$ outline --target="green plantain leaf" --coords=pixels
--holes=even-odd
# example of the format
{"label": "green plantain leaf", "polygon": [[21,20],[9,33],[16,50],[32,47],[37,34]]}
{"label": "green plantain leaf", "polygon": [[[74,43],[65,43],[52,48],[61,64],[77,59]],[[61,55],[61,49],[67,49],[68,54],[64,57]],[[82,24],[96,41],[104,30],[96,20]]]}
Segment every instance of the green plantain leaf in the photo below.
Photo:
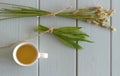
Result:
{"label": "green plantain leaf", "polygon": [[80,29],[74,30],[62,30],[56,29],[55,28],[54,33],[59,33],[60,34],[64,33],[67,34],[78,35],[83,36],[81,35],[88,37],[90,36],[85,33],[79,30]]}
{"label": "green plantain leaf", "polygon": [[[84,37],[86,36],[81,35],[77,35],[67,34],[61,33],[63,34],[57,34],[57,35],[70,40],[73,41],[77,41],[90,42],[90,43],[93,42],[88,40]],[[56,35],[56,34],[55,33],[55,35]]]}
{"label": "green plantain leaf", "polygon": [[59,39],[59,40],[65,44],[66,45],[72,48],[81,49],[83,48],[78,44],[75,42],[68,39],[66,39],[62,37],[56,35]]}
{"label": "green plantain leaf", "polygon": [[71,32],[78,30],[82,28],[83,27],[74,27],[70,26],[72,27],[64,27],[58,28],[55,30],[65,32],[70,31],[68,32],[73,31]]}
{"label": "green plantain leaf", "polygon": [[38,25],[35,29],[35,31],[39,32],[43,32],[48,30],[49,28],[46,27],[42,25]]}

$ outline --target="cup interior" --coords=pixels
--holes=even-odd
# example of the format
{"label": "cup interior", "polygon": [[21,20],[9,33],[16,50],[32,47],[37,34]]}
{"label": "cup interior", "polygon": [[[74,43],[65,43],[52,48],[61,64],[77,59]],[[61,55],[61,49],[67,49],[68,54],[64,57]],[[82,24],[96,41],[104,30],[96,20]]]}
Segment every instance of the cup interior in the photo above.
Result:
{"label": "cup interior", "polygon": [[36,62],[38,58],[38,53],[39,55],[38,50],[35,46],[35,45],[29,42],[24,42],[19,44],[14,48],[13,53],[13,58],[17,64],[21,65],[22,66],[30,66]]}

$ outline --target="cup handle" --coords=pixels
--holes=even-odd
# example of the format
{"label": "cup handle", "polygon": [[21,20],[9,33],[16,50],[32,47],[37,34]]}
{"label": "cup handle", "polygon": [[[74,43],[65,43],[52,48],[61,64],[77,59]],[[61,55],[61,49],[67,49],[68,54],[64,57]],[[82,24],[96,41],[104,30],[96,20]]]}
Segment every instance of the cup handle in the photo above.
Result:
{"label": "cup handle", "polygon": [[48,58],[48,53],[39,53],[38,58]]}

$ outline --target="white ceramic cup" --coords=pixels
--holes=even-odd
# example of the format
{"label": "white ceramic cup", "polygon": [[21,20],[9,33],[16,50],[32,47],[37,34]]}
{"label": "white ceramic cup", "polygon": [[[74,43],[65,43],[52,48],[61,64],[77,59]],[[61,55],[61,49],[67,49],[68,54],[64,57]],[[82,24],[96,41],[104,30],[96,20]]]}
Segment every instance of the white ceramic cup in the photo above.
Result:
{"label": "white ceramic cup", "polygon": [[[39,58],[48,58],[48,54],[46,53],[40,53],[34,44],[30,42],[22,42],[20,43],[16,43],[13,48],[14,48],[13,51],[13,58],[15,62],[21,66],[30,66],[34,64]],[[17,59],[17,54],[18,50],[21,46],[25,46],[23,45],[30,45],[36,49],[35,52],[36,50],[37,54],[36,59],[32,62],[28,64],[25,64],[19,61],[18,57]]]}

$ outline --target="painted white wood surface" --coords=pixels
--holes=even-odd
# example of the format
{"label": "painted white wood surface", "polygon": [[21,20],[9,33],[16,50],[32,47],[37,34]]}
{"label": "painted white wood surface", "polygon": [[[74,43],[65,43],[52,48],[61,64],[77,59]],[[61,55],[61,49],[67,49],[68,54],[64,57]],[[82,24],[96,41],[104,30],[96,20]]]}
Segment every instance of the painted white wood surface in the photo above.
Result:
{"label": "painted white wood surface", "polygon": [[[120,11],[119,4],[119,0],[111,1],[112,7],[117,11],[113,17],[112,20],[112,25],[114,25],[117,29],[117,31],[111,34],[110,31],[94,25],[85,23],[80,21],[79,20],[77,25],[85,27],[82,29],[90,35],[90,40],[94,41],[95,42],[91,44],[85,43],[80,43],[85,48],[81,50],[78,50],[78,64],[77,66],[76,64],[76,50],[65,46],[61,43],[53,36],[46,34],[48,35],[44,35],[39,39],[35,38],[37,39],[31,41],[37,45],[40,50],[40,52],[45,52],[49,53],[49,58],[47,59],[40,59],[39,62],[34,65],[30,67],[21,67],[14,62],[11,55],[12,51],[10,51],[10,48],[2,49],[0,49],[0,76],[16,76],[14,75],[21,76],[120,76],[119,67],[120,61],[119,56],[120,58],[119,51],[119,46],[120,44],[118,42],[120,41],[119,28],[120,30],[119,23],[119,15]],[[31,36],[33,36],[34,32],[32,32],[34,27],[38,24],[38,19],[36,18],[22,18],[20,19],[14,19],[2,21],[0,21],[0,46],[16,41],[29,38]],[[35,0],[0,0],[0,2],[5,2],[18,4],[23,5],[32,6],[37,8],[39,3],[40,9],[42,9],[47,10],[52,12],[61,10],[70,5],[74,7],[70,10],[72,10],[76,9],[76,5],[79,9],[80,8],[92,6],[96,6],[101,5],[108,9],[110,8],[110,0]],[[58,17],[41,17],[39,23],[45,25],[49,27],[53,27],[72,26],[76,26],[76,20],[69,19]],[[112,51],[112,58],[109,56],[111,56],[110,51]],[[111,61],[112,59],[112,63],[110,63]],[[77,69],[76,71],[76,65]]]}
{"label": "painted white wood surface", "polygon": [[[40,60],[40,64],[39,69],[40,67],[39,73],[40,71],[40,76],[74,76],[76,75],[75,68],[76,64],[75,66],[75,49],[72,49],[63,45],[62,43],[53,36],[49,35],[44,35],[44,36],[40,38],[40,51],[43,52],[45,51],[46,52],[49,54],[49,58],[45,60],[43,59]],[[40,0],[40,9],[44,9],[49,11],[54,12],[61,10],[71,5],[74,7],[70,10],[76,9],[75,8],[76,1],[74,0]],[[57,27],[70,26],[74,26],[76,25],[76,21],[71,19],[72,20],[59,17],[41,17],[40,22],[40,23],[49,27]]]}
{"label": "painted white wood surface", "polygon": [[[82,23],[84,22],[79,22],[79,25],[81,25],[85,28],[83,30],[86,32],[90,35],[90,40],[94,41],[94,43],[90,44],[82,43],[84,47],[84,49],[80,51],[79,49],[78,60],[79,58],[78,63],[78,76],[110,76],[110,31],[102,28],[98,26],[92,24]],[[86,0],[79,0],[78,3],[78,7],[80,8],[84,7],[97,6],[104,6],[104,8],[109,9],[110,7],[110,0],[88,0],[90,1]]]}
{"label": "painted white wood surface", "polygon": [[112,69],[113,73],[112,71],[112,76],[120,76],[120,19],[119,21],[120,13],[120,1],[119,0],[115,0],[113,1],[112,2],[112,8],[115,9],[116,12],[115,13],[112,18],[112,25],[117,28],[117,31],[112,33]]}
{"label": "painted white wood surface", "polygon": [[[20,40],[29,38],[33,33],[32,30],[33,32],[33,26],[34,28],[37,24],[37,18],[23,18],[19,19],[14,19],[2,21],[0,21],[0,46],[8,44],[12,42]],[[34,65],[30,67],[22,67],[16,64],[12,58],[12,50],[9,49],[11,48],[7,48],[5,49],[0,49],[0,76],[37,76],[38,74],[38,67],[37,63]],[[26,1],[22,0],[0,0],[0,2],[4,2],[17,4],[30,6],[37,7],[37,1],[29,0],[24,0]],[[36,44],[37,47],[37,39],[32,41],[32,42]],[[1,5],[0,7],[1,9]]]}

